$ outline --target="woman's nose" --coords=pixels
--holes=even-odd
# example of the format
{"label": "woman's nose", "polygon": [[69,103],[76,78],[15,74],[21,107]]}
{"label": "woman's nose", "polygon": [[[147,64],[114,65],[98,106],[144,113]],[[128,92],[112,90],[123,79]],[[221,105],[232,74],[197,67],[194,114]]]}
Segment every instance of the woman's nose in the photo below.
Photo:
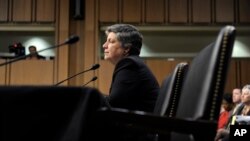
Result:
{"label": "woman's nose", "polygon": [[105,48],[107,48],[107,42],[105,42],[102,47]]}

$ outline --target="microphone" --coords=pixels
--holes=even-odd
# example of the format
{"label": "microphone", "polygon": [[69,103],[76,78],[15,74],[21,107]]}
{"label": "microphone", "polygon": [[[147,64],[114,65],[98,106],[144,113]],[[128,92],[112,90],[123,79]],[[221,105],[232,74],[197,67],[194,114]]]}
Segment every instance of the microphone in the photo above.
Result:
{"label": "microphone", "polygon": [[63,43],[66,44],[71,44],[75,43],[79,41],[79,36],[75,35],[70,36],[67,40],[66,38],[66,41]]}
{"label": "microphone", "polygon": [[92,79],[85,84],[81,86],[85,86],[91,82],[95,81],[95,79],[96,81],[98,77],[96,76],[95,75]]}
{"label": "microphone", "polygon": [[[61,81],[55,84],[54,86],[57,86],[66,81],[71,79],[72,78],[77,76],[81,74],[89,71],[98,69],[100,66],[99,64],[94,64],[90,69],[86,70],[83,71],[72,76],[68,77],[68,78]],[[96,79],[97,79],[97,78],[96,77]]]}
{"label": "microphone", "polygon": [[[39,53],[43,51],[59,47],[63,45],[77,43],[75,42],[79,41],[79,36],[73,35],[71,36],[63,42],[63,43],[52,46],[38,51],[36,52]],[[11,60],[0,64],[0,67],[11,63],[19,61],[31,55],[32,55],[32,53],[28,53],[30,54],[20,56],[15,58]]]}

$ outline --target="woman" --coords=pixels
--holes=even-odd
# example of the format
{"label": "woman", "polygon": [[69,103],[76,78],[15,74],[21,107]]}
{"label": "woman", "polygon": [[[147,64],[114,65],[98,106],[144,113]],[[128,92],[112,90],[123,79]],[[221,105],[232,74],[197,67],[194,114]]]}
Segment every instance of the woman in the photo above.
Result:
{"label": "woman", "polygon": [[228,121],[229,117],[229,113],[232,109],[233,108],[232,95],[231,93],[227,93],[223,95],[223,98],[221,107],[221,111],[218,122],[218,129],[222,129],[226,128]]}
{"label": "woman", "polygon": [[240,114],[240,115],[245,116],[249,116],[250,114],[250,85],[245,85],[242,90],[241,101],[244,105],[244,106]]}
{"label": "woman", "polygon": [[142,40],[143,38],[141,34],[134,26],[127,24],[115,24],[107,28],[105,32],[107,36],[107,41],[103,44],[104,54],[104,59],[110,61],[115,67],[113,74],[111,87],[110,88],[110,93],[108,97],[109,104],[113,107],[123,108],[133,110],[138,110],[150,112],[153,112],[154,107],[157,97],[159,89],[158,83],[156,79],[150,70],[139,56],[142,44]]}
{"label": "woman", "polygon": [[[113,74],[111,86],[109,95],[107,99],[111,107],[124,108],[124,109],[145,111],[149,112],[153,112],[155,104],[159,90],[159,86],[156,79],[152,73],[139,56],[142,44],[142,36],[138,30],[134,26],[126,24],[117,24],[110,26],[106,29],[107,41],[103,44],[104,54],[104,59],[110,61],[115,67]],[[108,140],[121,141],[145,141],[150,140],[155,136],[142,133],[137,133],[114,130],[112,131],[107,131],[112,133]],[[108,133],[105,135],[109,135]]]}

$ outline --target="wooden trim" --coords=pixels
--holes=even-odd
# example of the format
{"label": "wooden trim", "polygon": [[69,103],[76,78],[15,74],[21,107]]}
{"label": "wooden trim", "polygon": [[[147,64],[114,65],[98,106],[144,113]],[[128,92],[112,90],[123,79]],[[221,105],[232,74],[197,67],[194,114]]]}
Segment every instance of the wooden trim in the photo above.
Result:
{"label": "wooden trim", "polygon": [[[58,21],[56,25],[57,25],[56,28],[57,26],[56,32],[57,44],[62,43],[68,38],[69,38],[69,0],[58,0],[59,7],[58,12],[59,10],[57,17],[58,18],[57,21]],[[55,77],[56,82],[63,80],[68,77],[68,73],[69,59],[68,60],[69,54],[69,46],[67,45],[65,45],[57,49],[56,53],[57,52],[55,60]],[[68,84],[68,82],[66,82],[61,85],[65,84]]]}

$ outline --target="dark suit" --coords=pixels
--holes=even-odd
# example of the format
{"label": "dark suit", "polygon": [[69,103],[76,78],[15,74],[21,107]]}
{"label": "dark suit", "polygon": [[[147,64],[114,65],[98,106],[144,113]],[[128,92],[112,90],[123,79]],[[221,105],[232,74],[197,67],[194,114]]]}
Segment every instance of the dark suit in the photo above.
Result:
{"label": "dark suit", "polygon": [[[142,111],[153,112],[155,104],[159,91],[159,85],[156,79],[150,70],[139,56],[129,56],[119,61],[115,67],[112,79],[112,82],[110,90],[110,94],[108,98],[109,103],[111,107],[122,108],[132,110],[138,110]],[[112,132],[112,134],[109,138],[110,141],[146,141],[151,140],[154,136],[143,133],[129,132],[116,130],[107,132]]]}
{"label": "dark suit", "polygon": [[112,82],[110,90],[109,102],[112,107],[124,108],[127,109],[134,110],[138,110],[152,112],[156,101],[159,89],[159,85],[156,79],[150,70],[139,56],[129,56],[119,61],[115,67],[113,75]]}
{"label": "dark suit", "polygon": [[41,60],[45,60],[47,58],[43,56],[38,54],[37,57],[40,61],[41,58]]}

